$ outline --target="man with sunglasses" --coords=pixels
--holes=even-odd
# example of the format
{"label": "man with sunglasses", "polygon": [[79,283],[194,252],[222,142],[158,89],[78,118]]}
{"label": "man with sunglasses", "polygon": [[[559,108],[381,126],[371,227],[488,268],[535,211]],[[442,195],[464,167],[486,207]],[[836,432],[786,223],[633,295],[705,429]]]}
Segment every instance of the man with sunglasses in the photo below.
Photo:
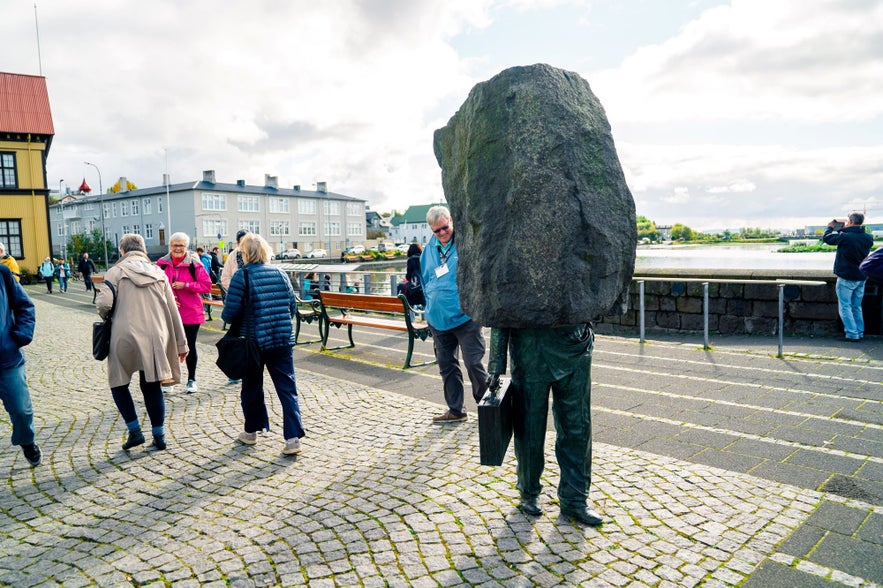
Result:
{"label": "man with sunglasses", "polygon": [[458,346],[462,354],[464,363],[472,385],[472,393],[477,403],[482,398],[487,386],[488,374],[482,362],[485,351],[485,342],[481,327],[462,311],[456,278],[458,257],[455,241],[453,224],[448,209],[443,206],[433,206],[427,213],[427,222],[434,234],[421,255],[421,275],[426,303],[426,319],[432,332],[434,349],[443,383],[445,400],[449,410],[433,418],[433,422],[440,424],[466,421],[467,417],[464,407],[464,387],[463,376],[457,356]]}

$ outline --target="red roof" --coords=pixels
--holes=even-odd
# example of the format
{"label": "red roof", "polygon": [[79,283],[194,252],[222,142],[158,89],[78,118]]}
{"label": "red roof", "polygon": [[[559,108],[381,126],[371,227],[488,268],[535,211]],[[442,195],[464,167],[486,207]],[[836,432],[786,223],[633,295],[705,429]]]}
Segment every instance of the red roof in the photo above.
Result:
{"label": "red roof", "polygon": [[0,72],[0,131],[54,135],[54,128],[51,113],[45,77]]}

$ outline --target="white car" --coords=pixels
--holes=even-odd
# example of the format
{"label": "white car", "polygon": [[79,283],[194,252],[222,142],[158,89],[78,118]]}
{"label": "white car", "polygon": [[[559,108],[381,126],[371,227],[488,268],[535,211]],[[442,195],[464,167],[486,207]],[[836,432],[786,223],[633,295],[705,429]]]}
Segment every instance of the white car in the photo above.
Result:
{"label": "white car", "polygon": [[365,249],[363,245],[356,245],[352,247],[351,247],[349,251],[352,254],[356,254],[356,255],[365,253]]}
{"label": "white car", "polygon": [[396,248],[399,252],[407,254],[408,250],[410,246],[410,243],[405,243],[397,246]]}
{"label": "white car", "polygon": [[312,259],[317,258],[326,258],[328,255],[326,249],[314,249],[308,253],[307,252],[306,258]]}
{"label": "white car", "polygon": [[277,259],[282,260],[292,259],[296,259],[301,258],[301,252],[297,249],[289,249],[277,255]]}

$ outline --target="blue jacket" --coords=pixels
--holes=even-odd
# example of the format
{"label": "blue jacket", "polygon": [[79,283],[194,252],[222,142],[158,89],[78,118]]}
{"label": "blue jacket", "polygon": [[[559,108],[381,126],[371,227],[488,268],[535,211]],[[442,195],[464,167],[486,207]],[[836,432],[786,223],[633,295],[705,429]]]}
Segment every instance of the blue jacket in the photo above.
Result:
{"label": "blue jacket", "polygon": [[458,288],[456,279],[458,259],[457,248],[452,236],[451,249],[447,252],[446,263],[449,271],[441,277],[437,277],[435,269],[442,265],[440,247],[440,243],[436,237],[432,238],[423,251],[420,260],[421,274],[423,285],[423,291],[426,302],[426,320],[435,329],[441,331],[451,330],[471,320],[469,316],[463,313],[461,308]]}
{"label": "blue jacket", "polygon": [[14,279],[11,271],[4,265],[0,263],[0,369],[6,369],[17,366],[24,361],[24,356],[20,349],[32,341],[35,328],[35,312],[34,305],[21,285]]}
{"label": "blue jacket", "polygon": [[859,269],[860,264],[867,256],[873,243],[873,237],[865,231],[864,226],[850,226],[835,232],[831,227],[827,227],[823,235],[823,240],[826,244],[837,245],[837,248],[833,270],[834,274],[845,280],[858,281],[863,281],[867,278]]}
{"label": "blue jacket", "polygon": [[[296,310],[296,300],[294,291],[288,276],[273,265],[249,263],[233,275],[224,303],[222,317],[225,322],[232,323],[238,318],[242,319],[240,333],[253,338],[261,350],[295,345],[292,325],[292,319]],[[246,301],[245,284],[246,276],[248,280],[248,298]]]}

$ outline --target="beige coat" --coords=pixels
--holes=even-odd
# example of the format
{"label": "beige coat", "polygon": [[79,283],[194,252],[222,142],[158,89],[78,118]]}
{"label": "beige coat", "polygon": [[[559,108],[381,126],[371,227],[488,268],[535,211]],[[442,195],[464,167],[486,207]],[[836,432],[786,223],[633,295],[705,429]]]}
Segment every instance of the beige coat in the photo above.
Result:
{"label": "beige coat", "polygon": [[[146,381],[180,382],[181,372],[178,354],[187,352],[188,348],[182,323],[172,290],[164,272],[151,262],[147,256],[140,252],[130,252],[106,272],[104,280],[113,284],[117,294],[117,301],[114,313],[107,369],[110,388],[129,384],[133,373],[144,370]],[[97,300],[97,310],[102,319],[107,316],[113,303],[113,296],[108,287],[101,287]]]}

